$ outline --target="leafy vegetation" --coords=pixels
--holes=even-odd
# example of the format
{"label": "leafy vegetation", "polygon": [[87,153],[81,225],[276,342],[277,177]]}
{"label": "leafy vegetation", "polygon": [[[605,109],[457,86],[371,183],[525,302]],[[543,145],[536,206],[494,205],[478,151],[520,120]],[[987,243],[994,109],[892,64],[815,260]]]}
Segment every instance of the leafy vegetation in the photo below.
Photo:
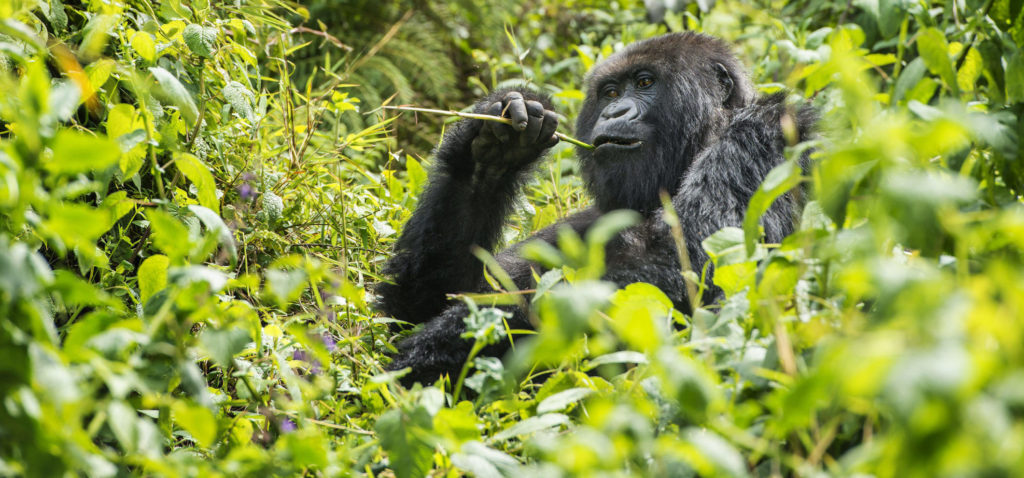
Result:
{"label": "leafy vegetation", "polygon": [[[697,2],[650,25],[641,2],[486,2],[315,2],[308,7],[280,0],[235,2],[0,0],[0,474],[15,476],[216,475],[433,476],[1021,476],[1024,472],[1024,187],[1024,21],[1019,0]],[[455,109],[507,81],[527,81],[554,95],[557,109],[573,119],[582,100],[581,77],[594,62],[634,40],[681,28],[704,31],[733,41],[763,93],[786,88],[821,107],[825,131],[808,178],[790,165],[774,171],[751,203],[746,227],[725,229],[705,242],[728,300],[683,317],[655,287],[639,283],[618,291],[601,281],[601,246],[609,234],[562,238],[559,250],[533,251],[562,266],[543,276],[535,298],[540,330],[507,361],[475,356],[461,377],[405,391],[383,367],[398,335],[372,308],[372,283],[427,177],[428,151],[444,124],[378,109],[394,95],[401,101]],[[539,169],[505,239],[516,241],[586,203],[570,147],[562,142]],[[796,233],[781,244],[758,244],[756,217],[773,198],[803,181],[813,192]],[[480,347],[506,336],[496,304],[510,295],[472,296],[471,336]],[[604,233],[629,221],[621,215],[606,218]]]}

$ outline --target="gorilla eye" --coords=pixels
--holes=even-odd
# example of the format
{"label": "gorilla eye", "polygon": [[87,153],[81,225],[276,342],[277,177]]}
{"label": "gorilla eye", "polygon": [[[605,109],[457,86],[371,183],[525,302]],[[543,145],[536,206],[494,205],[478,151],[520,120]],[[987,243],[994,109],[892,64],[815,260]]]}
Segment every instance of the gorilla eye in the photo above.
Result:
{"label": "gorilla eye", "polygon": [[636,82],[636,88],[646,88],[654,84],[654,78],[650,76],[643,76],[638,78]]}
{"label": "gorilla eye", "polygon": [[608,86],[604,88],[603,93],[604,96],[610,98],[615,98],[619,97],[619,91],[613,86]]}

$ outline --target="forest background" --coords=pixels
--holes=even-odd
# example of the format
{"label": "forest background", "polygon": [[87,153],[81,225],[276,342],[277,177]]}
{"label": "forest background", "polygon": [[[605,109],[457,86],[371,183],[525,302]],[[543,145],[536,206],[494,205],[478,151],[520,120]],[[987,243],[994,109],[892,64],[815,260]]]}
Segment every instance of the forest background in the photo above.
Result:
{"label": "forest background", "polygon": [[[0,475],[9,476],[527,476],[1024,476],[1024,148],[1024,23],[1021,0],[695,1],[653,23],[642,1],[310,1],[0,0]],[[639,284],[617,291],[600,282],[602,236],[564,237],[534,297],[540,325],[533,347],[519,347],[509,360],[475,357],[466,376],[407,391],[383,368],[402,334],[369,307],[381,265],[426,181],[430,155],[448,119],[382,110],[383,103],[459,109],[507,82],[527,83],[552,94],[567,134],[582,101],[582,75],[597,61],[633,41],[681,29],[706,32],[729,40],[763,93],[785,89],[816,104],[824,114],[812,172],[805,177],[789,161],[771,174],[752,201],[743,228],[727,228],[704,242],[728,299],[684,317],[655,287]],[[506,232],[509,244],[587,204],[570,145],[561,143],[542,162]],[[772,199],[803,181],[814,190],[795,234],[781,244],[758,244],[757,218]],[[475,297],[468,338],[482,344],[509,338],[493,305],[511,298],[500,292]]]}

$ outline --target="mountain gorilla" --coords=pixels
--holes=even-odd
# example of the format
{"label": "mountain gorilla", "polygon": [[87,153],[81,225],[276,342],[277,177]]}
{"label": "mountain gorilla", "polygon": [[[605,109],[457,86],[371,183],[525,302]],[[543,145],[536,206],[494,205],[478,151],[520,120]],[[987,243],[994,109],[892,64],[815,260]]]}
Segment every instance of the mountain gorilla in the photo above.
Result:
{"label": "mountain gorilla", "polygon": [[[533,238],[555,244],[558,228],[570,227],[582,236],[602,213],[618,209],[640,211],[644,222],[621,233],[607,245],[605,279],[622,287],[635,282],[649,282],[664,291],[681,311],[690,309],[674,241],[661,213],[660,191],[672,192],[672,204],[685,233],[690,264],[699,274],[708,258],[700,242],[725,226],[740,226],[750,198],[769,171],[784,160],[783,93],[758,99],[743,68],[724,42],[700,33],[670,34],[635,43],[597,65],[588,76],[586,98],[577,121],[576,135],[596,148],[577,150],[584,179],[597,204],[537,233]],[[497,91],[477,103],[475,112],[511,118],[516,126],[471,119],[458,122],[447,131],[435,155],[436,166],[418,207],[406,226],[384,271],[393,281],[378,287],[381,311],[398,319],[426,326],[399,344],[399,352],[389,369],[412,368],[403,383],[431,383],[444,374],[458,374],[473,344],[462,338],[467,306],[447,301],[446,294],[487,290],[481,262],[470,252],[474,245],[492,251],[524,181],[545,150],[555,144],[556,117],[547,98],[526,88]],[[777,200],[762,219],[767,242],[778,242],[793,230],[794,200],[789,194]],[[521,258],[516,245],[495,257],[521,290],[535,287],[532,270],[542,271],[540,266]],[[801,140],[811,132],[815,111],[804,106],[794,120]],[[513,328],[531,328],[526,311],[516,309],[508,324]],[[708,281],[703,303],[719,300],[722,292]],[[484,351],[499,356],[508,343]]]}

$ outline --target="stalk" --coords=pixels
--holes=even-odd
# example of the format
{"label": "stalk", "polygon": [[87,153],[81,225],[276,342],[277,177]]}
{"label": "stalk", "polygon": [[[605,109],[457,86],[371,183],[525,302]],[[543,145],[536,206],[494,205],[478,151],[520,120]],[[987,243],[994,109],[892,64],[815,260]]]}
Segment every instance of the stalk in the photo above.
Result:
{"label": "stalk", "polygon": [[[462,118],[475,119],[498,122],[510,125],[514,125],[511,119],[497,116],[472,113],[468,113],[452,110],[445,110],[403,106],[383,106],[383,108],[388,109],[404,111],[409,111],[460,117]],[[594,149],[594,146],[586,143],[562,133],[556,132],[555,135],[558,139],[586,149]]]}

